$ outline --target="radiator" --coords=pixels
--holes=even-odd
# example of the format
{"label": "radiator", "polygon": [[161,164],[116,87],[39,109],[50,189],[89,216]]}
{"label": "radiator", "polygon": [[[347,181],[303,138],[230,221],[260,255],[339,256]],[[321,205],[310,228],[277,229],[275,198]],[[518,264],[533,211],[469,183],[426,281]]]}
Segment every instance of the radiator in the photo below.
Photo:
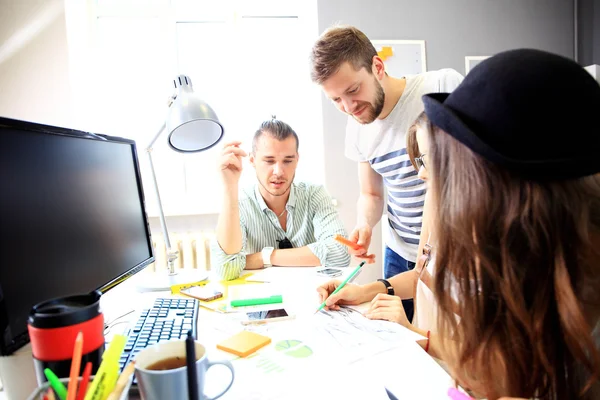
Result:
{"label": "radiator", "polygon": [[[197,269],[210,271],[210,242],[215,236],[215,232],[206,232],[189,232],[183,233],[175,232],[169,232],[172,247],[180,252],[174,266],[179,269]],[[149,272],[163,271],[167,269],[166,247],[164,239],[162,235],[153,235],[153,243],[155,258],[155,262],[145,269]]]}

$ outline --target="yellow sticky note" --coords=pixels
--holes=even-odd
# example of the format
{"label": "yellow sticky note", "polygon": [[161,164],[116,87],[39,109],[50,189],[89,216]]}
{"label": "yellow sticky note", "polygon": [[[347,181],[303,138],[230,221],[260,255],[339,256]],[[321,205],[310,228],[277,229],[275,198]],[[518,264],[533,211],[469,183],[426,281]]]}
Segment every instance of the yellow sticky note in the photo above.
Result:
{"label": "yellow sticky note", "polygon": [[392,56],[393,56],[393,51],[392,47],[388,46],[383,46],[381,51],[378,52],[378,56],[384,61],[386,61],[386,59]]}
{"label": "yellow sticky note", "polygon": [[217,344],[217,348],[237,355],[241,357],[245,357],[255,352],[261,348],[271,343],[271,338],[249,331],[243,331]]}

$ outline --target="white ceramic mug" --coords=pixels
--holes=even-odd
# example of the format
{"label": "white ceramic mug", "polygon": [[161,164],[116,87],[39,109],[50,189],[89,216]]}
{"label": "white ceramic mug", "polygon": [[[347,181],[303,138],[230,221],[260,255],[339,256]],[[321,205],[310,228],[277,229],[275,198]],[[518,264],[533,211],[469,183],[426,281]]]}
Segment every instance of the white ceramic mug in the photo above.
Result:
{"label": "white ceramic mug", "polygon": [[[187,367],[183,366],[179,368],[164,370],[151,370],[147,368],[160,361],[176,357],[186,358],[185,341],[181,341],[171,341],[159,343],[142,350],[136,357],[135,373],[142,400],[188,399]],[[195,346],[198,389],[200,400],[213,400],[222,396],[232,386],[234,379],[234,369],[230,362],[226,360],[213,362],[208,360],[204,346],[196,341]],[[220,363],[231,370],[231,380],[225,389],[213,398],[209,397],[204,394],[206,371],[212,366]]]}

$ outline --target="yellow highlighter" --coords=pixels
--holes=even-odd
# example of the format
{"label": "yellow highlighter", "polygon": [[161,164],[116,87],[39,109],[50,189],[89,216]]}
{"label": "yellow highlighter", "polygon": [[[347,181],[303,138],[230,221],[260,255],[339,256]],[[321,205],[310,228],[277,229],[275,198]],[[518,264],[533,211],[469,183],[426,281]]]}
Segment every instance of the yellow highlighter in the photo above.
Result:
{"label": "yellow highlighter", "polygon": [[122,335],[114,335],[114,336],[107,350],[104,352],[100,366],[97,373],[86,394],[84,400],[106,400],[109,395],[113,390],[119,375],[119,360],[124,349],[127,338]]}

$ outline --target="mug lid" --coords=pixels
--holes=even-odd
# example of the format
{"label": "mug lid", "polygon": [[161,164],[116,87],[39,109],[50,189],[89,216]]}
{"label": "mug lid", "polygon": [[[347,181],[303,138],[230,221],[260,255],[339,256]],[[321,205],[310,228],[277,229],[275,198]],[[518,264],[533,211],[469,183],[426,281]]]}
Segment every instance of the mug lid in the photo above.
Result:
{"label": "mug lid", "polygon": [[96,290],[87,294],[70,296],[53,299],[43,302],[33,306],[28,319],[28,323],[35,328],[57,328],[77,324],[92,319],[100,314],[100,302],[101,293]]}

